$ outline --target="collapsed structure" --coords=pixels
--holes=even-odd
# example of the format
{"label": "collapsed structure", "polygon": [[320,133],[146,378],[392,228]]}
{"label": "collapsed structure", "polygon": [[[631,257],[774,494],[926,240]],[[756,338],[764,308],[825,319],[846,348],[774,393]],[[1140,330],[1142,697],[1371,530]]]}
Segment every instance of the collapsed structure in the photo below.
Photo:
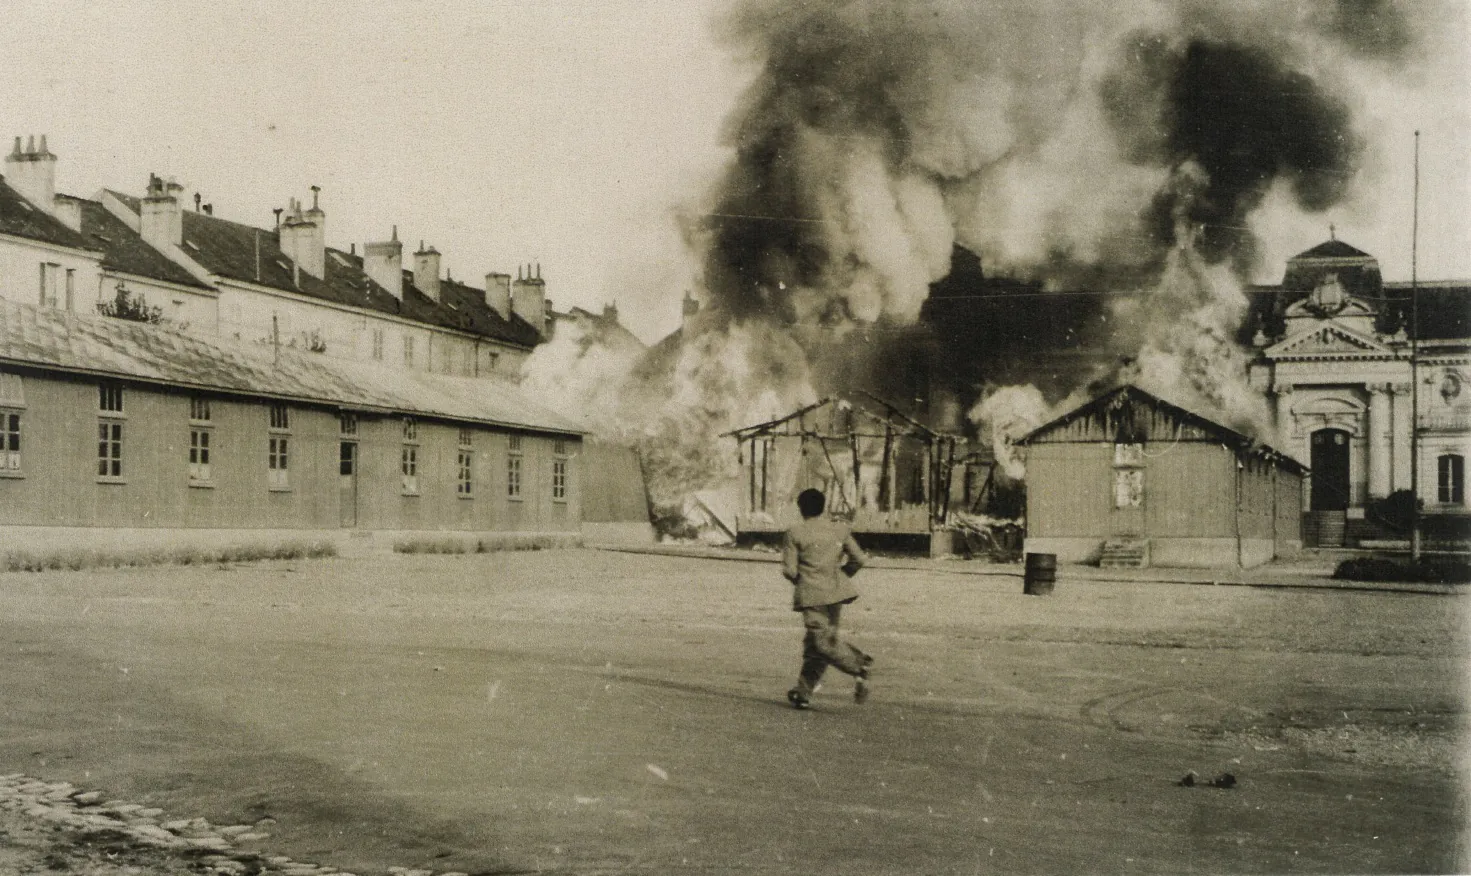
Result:
{"label": "collapsed structure", "polygon": [[954,515],[970,510],[989,479],[992,463],[986,454],[969,451],[967,440],[960,435],[935,431],[875,395],[860,391],[849,395],[829,397],[775,419],[729,432],[739,446],[741,477],[735,487],[741,494],[736,522],[738,540],[767,540],[795,523],[797,493],[810,487],[825,491],[829,512],[851,522],[854,532],[867,541],[900,544],[929,539],[931,551],[950,553],[949,534]]}

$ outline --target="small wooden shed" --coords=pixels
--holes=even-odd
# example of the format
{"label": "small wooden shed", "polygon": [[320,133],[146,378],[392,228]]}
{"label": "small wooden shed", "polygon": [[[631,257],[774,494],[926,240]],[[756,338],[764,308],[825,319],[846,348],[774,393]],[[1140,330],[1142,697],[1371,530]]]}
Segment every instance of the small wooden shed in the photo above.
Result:
{"label": "small wooden shed", "polygon": [[1308,470],[1295,460],[1243,434],[1166,401],[1134,385],[1125,385],[1098,397],[1032,431],[1017,443],[1026,448],[1027,518],[1026,552],[1054,554],[1063,562],[1095,562],[1110,566],[1254,566],[1301,550],[1302,482]]}
{"label": "small wooden shed", "polygon": [[829,513],[852,521],[854,533],[926,537],[944,528],[951,504],[951,484],[959,436],[936,432],[899,411],[894,405],[861,391],[847,397],[829,397],[780,418],[729,432],[739,445],[742,470],[740,510],[736,518],[740,537],[755,539],[782,532],[796,520],[795,496],[802,490],[813,486],[827,493]]}

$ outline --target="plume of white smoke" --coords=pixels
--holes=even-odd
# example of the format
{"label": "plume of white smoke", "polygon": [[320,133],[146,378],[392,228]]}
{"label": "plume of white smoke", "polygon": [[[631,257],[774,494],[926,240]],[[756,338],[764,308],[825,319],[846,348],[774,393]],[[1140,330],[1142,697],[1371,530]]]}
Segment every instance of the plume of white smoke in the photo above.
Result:
{"label": "plume of white smoke", "polygon": [[1053,408],[1045,399],[1040,390],[1030,384],[999,387],[987,395],[969,411],[969,419],[981,426],[982,439],[989,439],[997,463],[1008,477],[1014,480],[1022,480],[1025,475],[1025,462],[1015,442],[1047,421]]}
{"label": "plume of white smoke", "polygon": [[[701,295],[712,317],[686,326],[677,351],[668,351],[622,394],[620,429],[639,438],[668,492],[728,476],[735,449],[720,433],[782,412],[863,377],[851,357],[824,360],[822,346],[856,342],[855,326],[912,321],[958,240],[978,252],[988,266],[1059,288],[1132,295],[1115,300],[1109,351],[1138,358],[1140,382],[1207,415],[1264,435],[1262,402],[1245,387],[1245,359],[1232,340],[1245,308],[1241,283],[1258,262],[1252,220],[1274,185],[1299,212],[1318,212],[1343,200],[1377,133],[1355,125],[1340,85],[1366,69],[1392,70],[1413,60],[1417,19],[1391,0],[1219,0],[977,3],[972,0],[747,0],[721,21],[722,37],[759,68],[726,130],[735,158],[689,232],[703,255]],[[1018,388],[976,416],[1001,418],[1008,399],[1036,410],[1039,396]],[[907,355],[879,344],[870,353],[880,365]],[[987,350],[952,350],[946,354],[986,357]],[[825,360],[845,366],[828,374]]]}
{"label": "plume of white smoke", "polygon": [[601,437],[624,438],[628,427],[623,397],[635,366],[645,353],[645,347],[631,335],[615,327],[601,324],[593,318],[573,319],[558,319],[552,339],[537,346],[522,366],[522,385],[545,403],[566,414],[581,419],[587,428]]}
{"label": "plume of white smoke", "polygon": [[1165,271],[1156,287],[1116,308],[1121,321],[1135,323],[1144,337],[1137,358],[1139,386],[1173,402],[1263,441],[1273,439],[1272,415],[1264,397],[1248,384],[1249,353],[1236,342],[1235,333],[1245,314],[1248,304],[1238,278],[1222,265],[1206,265],[1194,249],[1184,244],[1171,251]]}

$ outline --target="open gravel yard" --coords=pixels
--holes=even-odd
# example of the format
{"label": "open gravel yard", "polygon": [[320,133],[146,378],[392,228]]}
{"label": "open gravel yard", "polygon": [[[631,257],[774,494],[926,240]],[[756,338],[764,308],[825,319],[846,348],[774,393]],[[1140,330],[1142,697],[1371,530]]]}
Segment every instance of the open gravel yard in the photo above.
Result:
{"label": "open gravel yard", "polygon": [[[881,660],[874,700],[855,706],[847,679],[832,676],[808,713],[787,708],[783,695],[795,672],[800,634],[788,587],[771,565],[591,551],[549,551],[449,557],[405,556],[0,576],[0,772],[74,785],[32,795],[99,792],[99,800],[159,810],[153,821],[201,819],[259,839],[232,842],[241,871],[213,852],[143,848],[106,830],[43,819],[33,804],[0,807],[0,873],[306,872],[302,860],[367,876],[402,867],[444,872],[923,874],[1018,873],[1466,872],[1469,868],[1467,770],[1468,596],[1065,581],[1051,597],[1023,597],[1018,578],[911,569],[867,569],[858,580],[865,597],[844,616],[851,637]],[[1228,772],[1234,787],[1207,785]]]}

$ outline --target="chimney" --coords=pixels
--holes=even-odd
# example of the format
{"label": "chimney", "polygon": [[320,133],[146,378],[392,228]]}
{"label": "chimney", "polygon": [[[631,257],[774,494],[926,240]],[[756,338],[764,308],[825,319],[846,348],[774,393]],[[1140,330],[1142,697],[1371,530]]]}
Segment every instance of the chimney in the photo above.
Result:
{"label": "chimney", "polygon": [[534,327],[542,335],[546,335],[546,308],[545,285],[541,278],[538,265],[533,278],[531,266],[526,266],[526,279],[521,278],[521,271],[518,267],[518,278],[512,285],[512,311]]}
{"label": "chimney", "polygon": [[498,314],[502,319],[509,320],[511,315],[511,279],[509,274],[493,272],[485,276],[487,306]]}
{"label": "chimney", "polygon": [[603,313],[603,319],[616,323],[618,320],[618,309],[615,301],[604,304]]}
{"label": "chimney", "polygon": [[294,260],[299,269],[321,280],[325,273],[325,215],[318,205],[317,196],[320,189],[313,185],[313,206],[304,212],[299,201],[293,198],[286,218],[281,223],[279,231],[282,251]]}
{"label": "chimney", "polygon": [[364,255],[364,272],[376,283],[384,288],[399,301],[403,299],[402,246],[398,239],[396,224],[393,228],[391,240],[387,242],[365,242]]}
{"label": "chimney", "polygon": [[429,298],[437,302],[440,300],[440,253],[431,246],[426,248],[421,240],[420,249],[414,253],[414,264],[413,269],[414,285]]}
{"label": "chimney", "polygon": [[151,173],[146,196],[142,199],[140,209],[140,234],[147,244],[165,252],[182,244],[182,206],[179,202],[178,196],[183,187],[172,181],[167,182]]}
{"label": "chimney", "polygon": [[682,304],[682,317],[681,328],[687,327],[692,319],[699,313],[700,307],[700,302],[692,296],[688,290],[686,290]]}
{"label": "chimney", "polygon": [[41,135],[39,149],[32,135],[23,150],[20,136],[15,137],[13,151],[5,160],[5,177],[9,185],[35,206],[49,213],[54,210],[56,157],[47,150],[46,135]]}

